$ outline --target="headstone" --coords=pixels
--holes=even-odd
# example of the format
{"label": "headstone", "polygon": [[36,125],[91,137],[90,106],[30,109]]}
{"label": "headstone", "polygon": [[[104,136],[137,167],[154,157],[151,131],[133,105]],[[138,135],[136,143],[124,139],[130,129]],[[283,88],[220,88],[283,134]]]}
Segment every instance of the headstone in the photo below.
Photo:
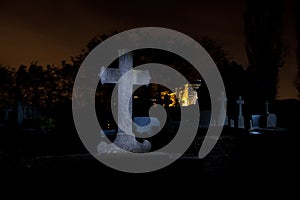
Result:
{"label": "headstone", "polygon": [[33,118],[33,114],[32,107],[31,105],[23,105],[23,119],[32,119]]}
{"label": "headstone", "polygon": [[[133,88],[133,84],[138,84],[140,85],[149,84],[150,78],[149,71],[133,70],[131,77],[123,81],[122,84],[118,84],[118,125],[122,124],[123,130],[119,129],[116,138],[113,143],[116,144],[112,145],[113,144],[108,145],[103,142],[100,143],[97,148],[99,154],[107,153],[117,151],[117,152],[127,150],[125,151],[138,152],[145,152],[150,151],[151,147],[150,142],[146,140],[142,143],[138,142],[135,138],[135,136],[132,131],[132,120],[130,116],[128,119],[128,113],[126,113],[127,108],[123,105],[128,105],[126,101],[126,94],[132,94]],[[133,65],[132,54],[127,52],[124,48],[123,50],[119,50],[119,69],[109,69],[103,70],[102,67],[100,74],[102,83],[117,83],[119,78],[123,76],[127,71],[132,70]],[[130,100],[129,104],[129,113],[132,117],[132,100]],[[142,77],[136,77],[140,75]]]}
{"label": "headstone", "polygon": [[267,117],[267,128],[276,128],[277,126],[277,118],[275,114],[269,114]]}
{"label": "headstone", "polygon": [[210,124],[211,118],[211,111],[207,110],[202,110],[204,111],[200,111],[200,118],[199,127],[202,128],[208,128]]}
{"label": "headstone", "polygon": [[244,101],[243,101],[241,96],[240,95],[238,101],[237,99],[237,104],[239,104],[239,109],[238,124],[238,128],[245,128],[244,118],[242,114],[242,104],[244,104]]}
{"label": "headstone", "polygon": [[225,122],[223,119],[223,116],[220,114],[224,113],[227,114],[225,113],[227,104],[227,99],[224,92],[223,93],[222,91],[221,96],[219,99],[221,102],[221,106],[218,118],[218,123],[217,125],[219,126],[228,125],[228,118],[226,114],[225,118]]}
{"label": "headstone", "polygon": [[235,127],[234,122],[234,120],[232,119],[230,119],[230,127],[233,128]]}
{"label": "headstone", "polygon": [[11,107],[7,107],[3,109],[2,110],[2,111],[4,115],[3,116],[3,120],[5,121],[9,120],[10,116],[10,112],[12,112],[12,108]]}
{"label": "headstone", "polygon": [[251,124],[251,129],[257,129],[262,127],[260,125],[261,115],[252,115],[251,117],[251,121],[250,126]]}
{"label": "headstone", "polygon": [[267,122],[266,127],[269,128],[276,128],[277,124],[277,119],[276,115],[269,112],[269,106],[270,102],[269,104],[268,99],[265,104],[266,106]]}
{"label": "headstone", "polygon": [[100,136],[105,136],[114,135],[116,132],[116,130],[101,130],[100,134],[102,135]]}
{"label": "headstone", "polygon": [[[138,135],[141,134],[146,134],[150,135],[155,127],[160,127],[160,123],[158,119],[157,118],[149,117],[134,117],[134,121],[135,123],[136,128],[135,132],[136,131]],[[138,126],[136,126],[136,125],[140,125]]]}
{"label": "headstone", "polygon": [[211,120],[210,126],[214,126],[212,127],[216,126],[216,120],[212,119],[214,120]]}
{"label": "headstone", "polygon": [[225,120],[224,125],[227,126],[229,126],[229,120],[227,115],[225,118]]}

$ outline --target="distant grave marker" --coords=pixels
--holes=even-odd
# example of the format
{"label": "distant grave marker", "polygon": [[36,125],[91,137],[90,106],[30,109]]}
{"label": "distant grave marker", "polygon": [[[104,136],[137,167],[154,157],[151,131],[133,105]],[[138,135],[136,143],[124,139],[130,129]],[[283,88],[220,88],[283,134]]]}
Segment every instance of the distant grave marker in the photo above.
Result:
{"label": "distant grave marker", "polygon": [[234,120],[232,119],[230,119],[230,127],[233,128],[235,127],[234,122]]}
{"label": "distant grave marker", "polygon": [[275,114],[269,113],[269,103],[267,100],[265,104],[266,106],[267,122],[266,127],[269,128],[276,128],[277,126],[277,116]]}
{"label": "distant grave marker", "polygon": [[222,121],[223,117],[220,113],[226,113],[225,110],[226,112],[227,103],[228,99],[226,97],[224,91],[223,93],[222,91],[221,96],[219,99],[221,102],[221,106],[219,114],[218,119],[218,126],[228,125],[228,117],[226,114],[225,118],[225,122],[223,119]]}
{"label": "distant grave marker", "polygon": [[238,106],[239,104],[239,109],[238,124],[238,128],[245,128],[244,118],[242,114],[242,106],[244,103],[244,99],[243,101],[241,96],[240,95],[238,100],[237,101]]}

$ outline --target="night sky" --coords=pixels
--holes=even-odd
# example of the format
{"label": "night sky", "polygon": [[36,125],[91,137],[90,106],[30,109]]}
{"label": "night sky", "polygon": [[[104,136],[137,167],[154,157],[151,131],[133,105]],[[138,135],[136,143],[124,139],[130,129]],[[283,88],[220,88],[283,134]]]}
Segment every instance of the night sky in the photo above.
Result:
{"label": "night sky", "polygon": [[[60,64],[62,60],[67,60],[72,56],[77,55],[90,39],[99,34],[109,34],[114,31],[119,31],[146,26],[155,26],[169,28],[179,31],[193,37],[207,36],[222,44],[229,53],[229,57],[246,67],[248,62],[245,51],[245,47],[243,14],[245,10],[245,0],[228,1],[214,0],[196,2],[187,0],[179,2],[173,0],[131,1],[118,1],[82,0],[78,1],[64,0],[60,1],[46,0],[42,1],[34,0],[23,1],[19,0],[0,0],[0,64],[17,67],[21,64],[29,65],[33,60],[38,60],[40,64]],[[279,94],[278,98],[296,98],[297,94],[294,84],[296,77],[296,61],[295,52],[296,44],[295,23],[292,0],[286,0],[285,4],[284,27],[283,39],[289,52],[285,67],[280,71]]]}

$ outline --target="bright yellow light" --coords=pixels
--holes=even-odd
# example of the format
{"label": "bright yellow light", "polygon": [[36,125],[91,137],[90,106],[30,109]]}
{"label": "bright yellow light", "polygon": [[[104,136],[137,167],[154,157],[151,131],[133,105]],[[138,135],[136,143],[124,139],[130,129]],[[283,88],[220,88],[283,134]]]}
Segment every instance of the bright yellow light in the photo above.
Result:
{"label": "bright yellow light", "polygon": [[[176,98],[177,98],[180,105],[183,106],[188,106],[196,104],[196,102],[198,98],[197,93],[192,87],[190,84],[185,84],[183,88],[182,87],[178,88],[175,88],[175,92],[171,93],[168,92],[170,91],[165,91],[161,92],[161,99],[164,100],[167,95],[171,102],[168,107],[175,107],[176,105]],[[164,103],[163,106],[166,106]]]}

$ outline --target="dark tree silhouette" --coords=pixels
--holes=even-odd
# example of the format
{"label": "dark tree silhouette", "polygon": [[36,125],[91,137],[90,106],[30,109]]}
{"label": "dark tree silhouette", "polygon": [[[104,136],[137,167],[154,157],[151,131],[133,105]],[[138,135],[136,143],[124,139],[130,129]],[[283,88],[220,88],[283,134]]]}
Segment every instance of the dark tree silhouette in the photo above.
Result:
{"label": "dark tree silhouette", "polygon": [[228,66],[228,53],[226,49],[220,44],[216,41],[207,37],[203,37],[198,40],[198,41],[208,53],[212,58],[220,70],[225,67]]}
{"label": "dark tree silhouette", "polygon": [[297,47],[296,52],[297,62],[298,70],[297,74],[298,76],[298,80],[296,82],[296,87],[298,91],[298,96],[300,99],[300,11],[299,13],[300,7],[300,2],[298,1],[297,0],[295,4],[296,6],[295,12],[296,16],[296,26],[297,42]]}
{"label": "dark tree silhouette", "polygon": [[257,99],[266,100],[264,99],[275,100],[277,92],[278,74],[279,68],[283,66],[284,62],[284,56],[285,52],[281,36],[282,28],[283,0],[276,1],[266,0],[247,0],[247,8],[245,16],[246,49],[250,68],[252,68],[253,76],[253,92]]}
{"label": "dark tree silhouette", "polygon": [[15,83],[15,70],[11,68],[4,66],[0,65],[0,106],[3,105],[7,105],[12,104],[13,100],[13,95]]}
{"label": "dark tree silhouette", "polygon": [[29,67],[28,72],[29,79],[28,80],[30,94],[30,99],[31,103],[37,106],[39,106],[41,103],[42,105],[41,98],[44,88],[44,85],[43,85],[45,78],[45,76],[44,71],[42,66],[38,65],[38,63],[36,60],[34,63],[33,61]]}
{"label": "dark tree silhouette", "polygon": [[15,105],[18,101],[23,101],[24,99],[24,95],[22,94],[26,93],[24,91],[26,87],[27,86],[29,81],[28,82],[29,77],[28,76],[27,67],[25,65],[21,65],[18,69],[16,73],[16,81],[15,94],[14,101]]}

